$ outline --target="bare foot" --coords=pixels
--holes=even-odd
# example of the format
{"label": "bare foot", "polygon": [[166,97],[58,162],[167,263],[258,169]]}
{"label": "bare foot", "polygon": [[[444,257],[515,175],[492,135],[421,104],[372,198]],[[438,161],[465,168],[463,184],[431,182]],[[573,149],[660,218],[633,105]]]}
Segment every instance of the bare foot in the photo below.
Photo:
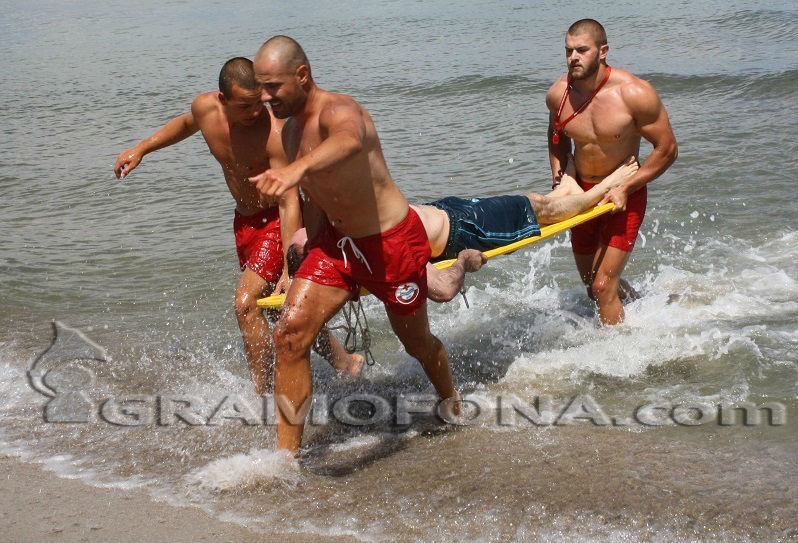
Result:
{"label": "bare foot", "polygon": [[459,394],[455,389],[454,395],[441,401],[437,409],[438,416],[446,422],[453,424],[457,424],[462,413],[462,401]]}
{"label": "bare foot", "polygon": [[340,375],[349,378],[358,378],[362,372],[365,362],[364,356],[357,353],[349,354],[347,353],[343,360],[337,362],[334,366]]}
{"label": "bare foot", "polygon": [[464,249],[458,253],[457,261],[463,266],[465,272],[475,272],[480,270],[483,265],[488,261],[487,257],[480,251],[473,249]]}
{"label": "bare foot", "polygon": [[599,183],[596,186],[601,188],[605,192],[627,180],[633,176],[637,171],[640,168],[636,158],[633,154],[625,160],[619,167],[606,177]]}

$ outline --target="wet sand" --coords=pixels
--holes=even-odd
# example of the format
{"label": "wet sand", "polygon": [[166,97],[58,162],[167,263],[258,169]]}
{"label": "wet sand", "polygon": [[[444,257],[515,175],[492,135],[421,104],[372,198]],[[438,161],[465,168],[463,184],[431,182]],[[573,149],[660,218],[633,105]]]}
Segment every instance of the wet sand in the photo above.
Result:
{"label": "wet sand", "polygon": [[319,536],[291,533],[259,534],[236,524],[221,521],[195,507],[178,507],[155,501],[142,490],[127,490],[92,487],[80,481],[61,478],[41,465],[21,462],[13,456],[1,455],[0,463],[0,542],[115,542],[136,541],[147,542],[168,541],[224,542],[286,541],[291,542],[320,541]]}

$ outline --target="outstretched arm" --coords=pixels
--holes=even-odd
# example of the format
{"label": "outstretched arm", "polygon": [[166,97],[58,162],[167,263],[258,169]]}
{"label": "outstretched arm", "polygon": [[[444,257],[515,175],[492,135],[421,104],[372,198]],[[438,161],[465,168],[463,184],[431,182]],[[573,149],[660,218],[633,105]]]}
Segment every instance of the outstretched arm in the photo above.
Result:
{"label": "outstretched arm", "polygon": [[143,140],[135,146],[119,154],[114,165],[114,172],[117,178],[123,178],[139,164],[145,155],[151,152],[177,143],[197,132],[199,128],[191,111],[179,116],[169,122],[149,137]]}
{"label": "outstretched arm", "polygon": [[629,107],[638,131],[641,135],[653,145],[653,151],[642,164],[636,174],[624,182],[611,189],[600,203],[613,202],[616,206],[613,212],[625,210],[628,196],[662,174],[676,159],[678,155],[678,146],[670,124],[666,110],[653,87],[647,82],[641,80],[632,84],[626,85],[622,90],[622,96]]}

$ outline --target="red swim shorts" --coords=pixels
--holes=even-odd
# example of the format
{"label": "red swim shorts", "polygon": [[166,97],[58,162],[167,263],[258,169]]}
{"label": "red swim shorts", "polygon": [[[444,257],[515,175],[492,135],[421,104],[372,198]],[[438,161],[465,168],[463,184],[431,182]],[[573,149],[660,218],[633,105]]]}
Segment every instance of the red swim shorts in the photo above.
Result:
{"label": "red swim shorts", "polygon": [[384,303],[387,310],[394,314],[407,315],[413,314],[426,303],[427,291],[426,265],[430,257],[430,247],[425,229],[416,212],[410,209],[405,219],[395,226],[382,233],[354,239],[343,235],[328,224],[318,235],[308,242],[307,256],[294,276],[324,285],[348,290],[356,298],[359,293],[359,287],[363,286]]}
{"label": "red swim shorts", "polygon": [[268,282],[277,282],[283,270],[283,255],[280,228],[279,209],[275,206],[251,215],[245,216],[236,211],[234,219],[234,230],[236,247],[240,265],[242,272],[246,266]]}
{"label": "red swim shorts", "polygon": [[[626,211],[613,214],[608,213],[571,229],[571,242],[573,252],[577,254],[594,254],[601,244],[628,252],[633,249],[637,235],[645,214],[647,199],[647,188],[644,186],[628,196]],[[586,192],[594,185],[577,178],[577,182]]]}

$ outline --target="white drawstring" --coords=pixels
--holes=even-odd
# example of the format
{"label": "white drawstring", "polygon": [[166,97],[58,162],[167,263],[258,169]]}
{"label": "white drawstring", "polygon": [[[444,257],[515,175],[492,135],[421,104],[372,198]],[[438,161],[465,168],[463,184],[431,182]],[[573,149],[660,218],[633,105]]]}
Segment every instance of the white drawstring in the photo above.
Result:
{"label": "white drawstring", "polygon": [[345,236],[337,242],[337,247],[341,250],[343,257],[345,267],[348,266],[347,256],[345,250],[345,246],[347,241],[349,241],[352,250],[355,257],[359,259],[365,265],[368,270],[370,274],[373,274],[369,264],[367,260],[363,254],[358,248],[355,244],[353,239],[349,236]]}

